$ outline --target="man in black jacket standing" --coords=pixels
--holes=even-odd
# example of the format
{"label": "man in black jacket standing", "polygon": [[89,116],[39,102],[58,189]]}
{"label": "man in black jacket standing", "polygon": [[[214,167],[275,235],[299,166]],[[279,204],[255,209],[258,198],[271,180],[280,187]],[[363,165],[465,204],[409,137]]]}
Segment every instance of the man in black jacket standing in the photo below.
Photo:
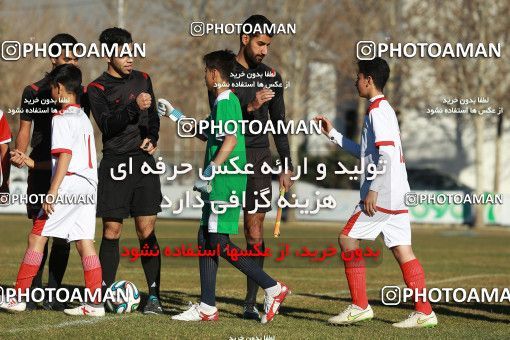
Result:
{"label": "man in black jacket standing", "polygon": [[[275,128],[280,120],[285,122],[285,110],[283,86],[271,86],[277,83],[282,85],[282,79],[279,73],[262,62],[267,53],[273,34],[269,31],[262,34],[240,34],[240,47],[230,81],[230,87],[239,99],[243,114],[243,120],[260,122],[260,126],[265,127],[269,119]],[[245,134],[247,163],[253,164],[254,174],[248,175],[244,211],[244,231],[248,249],[253,249],[257,244],[262,252],[265,248],[263,238],[263,225],[266,213],[270,211],[272,207],[258,207],[255,203],[258,197],[255,193],[268,192],[266,197],[271,198],[271,174],[264,174],[261,170],[262,165],[266,163],[272,166],[272,160],[268,135],[264,133],[255,133],[247,127]],[[290,149],[287,135],[278,133],[273,136],[283,169],[284,164],[288,164],[288,171],[282,171],[279,178],[280,186],[288,190],[292,185],[291,179],[293,167],[290,155]],[[260,316],[256,306],[256,296],[259,288],[256,283],[248,278],[243,318],[260,320]],[[250,24],[253,32],[255,28],[271,27],[272,23],[263,15],[252,15],[243,23],[243,27]],[[263,267],[264,257],[254,257],[258,264]],[[209,100],[212,108],[214,100],[209,92]]]}
{"label": "man in black jacket standing", "polygon": [[[148,246],[151,251],[159,248],[154,229],[157,213],[161,211],[160,205],[162,197],[158,174],[142,174],[141,169],[144,162],[154,169],[155,165],[153,154],[156,150],[160,123],[155,107],[155,98],[150,77],[145,73],[133,69],[133,58],[129,55],[117,55],[108,59],[108,70],[88,85],[88,93],[93,116],[102,133],[103,149],[103,158],[100,164],[98,176],[98,188],[97,216],[103,218],[103,235],[99,256],[103,271],[103,288],[107,288],[114,282],[119,262],[119,241],[124,218],[134,217],[140,248]],[[143,312],[147,314],[159,314],[163,312],[159,297],[161,262],[161,256],[141,257],[149,292],[149,297]],[[117,44],[119,52],[126,43],[132,48],[131,34],[123,29],[115,27],[104,30],[99,37],[100,43],[111,47]],[[119,170],[123,170],[127,166],[123,176],[119,174]]]}

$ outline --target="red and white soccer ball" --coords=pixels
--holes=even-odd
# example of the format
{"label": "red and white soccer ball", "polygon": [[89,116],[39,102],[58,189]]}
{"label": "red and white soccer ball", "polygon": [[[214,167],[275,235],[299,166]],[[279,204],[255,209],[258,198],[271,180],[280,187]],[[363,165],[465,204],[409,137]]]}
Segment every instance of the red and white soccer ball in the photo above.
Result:
{"label": "red and white soccer ball", "polygon": [[140,296],[139,292],[137,288],[132,282],[124,280],[113,282],[113,284],[110,287],[112,299],[108,299],[106,302],[107,309],[114,313],[120,314],[133,312],[136,311],[139,306],[140,300]]}

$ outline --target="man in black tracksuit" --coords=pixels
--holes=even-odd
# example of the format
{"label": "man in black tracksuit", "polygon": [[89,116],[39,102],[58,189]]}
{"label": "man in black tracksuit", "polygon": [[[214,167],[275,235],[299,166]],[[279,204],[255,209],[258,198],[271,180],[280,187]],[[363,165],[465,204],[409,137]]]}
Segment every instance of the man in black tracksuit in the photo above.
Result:
{"label": "man in black tracksuit", "polygon": [[[230,79],[230,88],[237,96],[240,102],[244,120],[253,121],[258,120],[264,128],[270,118],[275,129],[279,120],[285,122],[285,108],[281,75],[262,62],[268,51],[268,47],[272,39],[272,34],[262,34],[256,35],[240,34],[240,49],[236,57],[236,63]],[[265,248],[263,238],[263,224],[265,215],[271,208],[255,208],[256,197],[254,191],[260,192],[265,189],[269,190],[267,197],[271,198],[271,174],[263,174],[260,167],[265,163],[272,165],[272,159],[269,147],[269,138],[267,134],[261,133],[253,133],[247,128],[245,132],[246,154],[248,163],[253,164],[254,175],[248,175],[244,211],[244,231],[248,249],[254,249],[255,244],[259,244],[262,252]],[[288,191],[292,185],[291,179],[293,168],[290,153],[288,138],[287,134],[277,134],[273,137],[283,167],[286,160],[288,165],[288,171],[280,174],[280,187],[284,187]],[[243,318],[260,320],[259,312],[256,307],[257,284],[248,278]],[[252,15],[242,24],[259,25],[258,27],[271,26],[271,22],[265,17],[261,15]],[[262,268],[265,257],[255,257],[256,261]],[[209,93],[210,106],[213,107],[214,97]]]}
{"label": "man in black tracksuit", "polygon": [[[117,56],[108,59],[108,70],[88,85],[87,91],[93,116],[102,133],[103,155],[98,172],[98,187],[97,216],[103,218],[103,235],[99,256],[103,271],[103,287],[107,288],[114,282],[119,262],[119,240],[124,219],[130,217],[135,218],[135,225],[141,248],[146,245],[152,250],[159,248],[154,229],[157,213],[161,211],[160,205],[162,198],[159,176],[155,174],[142,175],[141,170],[144,161],[155,170],[155,161],[152,155],[156,150],[159,134],[159,117],[155,108],[155,98],[150,77],[145,73],[133,69],[133,58],[129,56]],[[159,314],[163,312],[159,297],[161,262],[161,256],[141,257],[149,291],[149,298],[143,311],[147,314]],[[129,31],[118,28],[109,28],[102,32],[99,39],[102,44],[106,44],[110,47],[114,44],[119,44],[119,52],[123,45],[133,43]],[[121,176],[118,170],[121,165],[126,163],[128,173]]]}

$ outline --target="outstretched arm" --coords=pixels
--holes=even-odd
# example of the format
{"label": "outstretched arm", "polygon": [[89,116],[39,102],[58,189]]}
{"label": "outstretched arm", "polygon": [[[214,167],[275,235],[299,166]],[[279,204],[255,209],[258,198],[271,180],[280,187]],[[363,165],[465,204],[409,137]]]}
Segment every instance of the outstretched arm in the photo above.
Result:
{"label": "outstretched arm", "polygon": [[[178,124],[180,120],[181,120],[187,117],[179,110],[174,108],[168,100],[162,98],[158,99],[157,110],[159,117],[165,117],[169,118]],[[202,141],[207,141],[207,136],[203,134],[198,133],[197,128],[197,123],[195,120],[194,131],[191,131],[195,137]]]}
{"label": "outstretched arm", "polygon": [[322,125],[322,130],[325,135],[334,143],[338,145],[343,149],[355,157],[360,159],[361,155],[361,149],[359,144],[348,138],[344,136],[334,128],[331,122],[325,116],[319,115],[314,118],[314,120]]}

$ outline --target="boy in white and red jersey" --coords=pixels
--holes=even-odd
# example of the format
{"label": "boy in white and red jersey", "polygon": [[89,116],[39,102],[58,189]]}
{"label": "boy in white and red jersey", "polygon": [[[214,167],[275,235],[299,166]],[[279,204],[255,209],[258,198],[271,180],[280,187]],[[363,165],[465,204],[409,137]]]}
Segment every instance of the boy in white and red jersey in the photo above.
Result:
{"label": "boy in white and red jersey", "polygon": [[[52,158],[51,163],[52,175],[51,184],[40,211],[34,221],[33,228],[28,238],[28,247],[18,273],[15,287],[16,291],[24,292],[29,288],[42,260],[44,247],[49,237],[57,237],[69,241],[76,241],[76,246],[82,260],[85,280],[85,285],[96,299],[76,308],[63,310],[66,314],[73,315],[104,316],[104,307],[99,300],[102,278],[100,262],[94,248],[96,200],[97,186],[97,163],[93,128],[86,114],[77,103],[77,97],[81,90],[81,71],[74,65],[66,64],[54,68],[48,75],[52,98],[62,104],[62,109],[55,114],[52,120],[51,147]],[[14,298],[0,306],[9,311],[25,311],[26,303]],[[24,162],[29,168],[50,166],[49,162],[36,162],[17,151],[23,158]]]}
{"label": "boy in white and red jersey", "polygon": [[[329,120],[322,116],[317,116],[314,120],[322,122],[323,132],[335,143],[363,162],[365,171],[360,178],[360,202],[339,236],[340,248],[345,252],[353,252],[359,248],[359,240],[373,240],[382,232],[385,244],[393,253],[402,270],[404,281],[409,288],[421,290],[425,288],[425,277],[423,269],[413,252],[411,245],[411,231],[409,214],[404,201],[405,194],[410,191],[402,149],[398,122],[394,111],[382,93],[390,72],[388,64],[381,57],[370,60],[358,60],[358,75],[356,86],[360,96],[369,99],[369,105],[363,126],[360,145],[346,138],[334,128]],[[366,290],[365,263],[363,257],[350,261],[344,261],[347,280],[351,294],[352,302],[342,313],[327,320],[333,324],[349,324],[373,318],[373,312],[368,302]],[[433,327],[438,324],[429,302],[420,299],[415,302],[415,311],[406,320],[392,325],[401,328]],[[373,176],[375,166],[380,174]]]}

